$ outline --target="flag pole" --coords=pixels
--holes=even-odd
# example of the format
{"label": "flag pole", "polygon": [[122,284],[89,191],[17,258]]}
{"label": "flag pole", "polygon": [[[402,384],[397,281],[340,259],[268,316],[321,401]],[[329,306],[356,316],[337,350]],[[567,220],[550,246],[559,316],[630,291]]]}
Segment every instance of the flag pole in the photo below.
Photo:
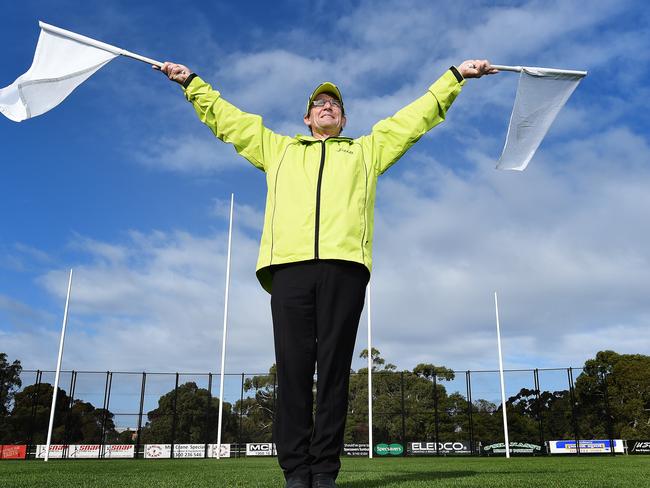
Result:
{"label": "flag pole", "polygon": [[371,286],[368,282],[367,291],[367,310],[368,332],[368,400],[369,446],[369,458],[373,459],[373,412],[372,408],[373,404],[372,399],[372,342],[371,309]]}
{"label": "flag pole", "polygon": [[54,384],[50,415],[44,461],[47,462],[49,459],[49,455],[52,432],[57,398],[57,394],[63,353],[66,328],[68,315],[69,303],[73,273],[73,269],[70,269],[68,285],[61,333]]}
{"label": "flag pole", "polygon": [[532,71],[537,70],[542,70],[548,74],[561,74],[581,76],[586,76],[588,72],[586,71],[549,68],[527,67],[520,66],[494,65],[490,66],[500,71],[523,72],[524,68],[528,69]]}
{"label": "flag pole", "polygon": [[510,453],[507,418],[505,391],[504,378],[502,354],[499,317],[497,293],[495,290],[494,294],[496,318],[497,336],[499,364],[501,395],[502,404],[503,424],[504,430],[505,448],[506,458],[510,458]]}
{"label": "flag pole", "polygon": [[523,67],[519,66],[518,66],[496,65],[492,64],[491,67],[500,70],[498,71],[502,71],[521,72]]}
{"label": "flag pole", "polygon": [[155,65],[159,67],[163,66],[162,62],[136,54],[126,50],[70,31],[39,21],[39,27],[42,29],[63,37],[69,38],[82,43],[96,47],[100,49],[141,61],[151,65]]}
{"label": "flag pole", "polygon": [[225,374],[225,359],[226,347],[227,329],[228,307],[229,294],[230,276],[231,251],[232,231],[234,200],[234,193],[231,193],[230,213],[229,224],[228,243],[225,292],[224,307],[224,316],[223,327],[220,384],[219,405],[218,428],[217,451],[217,459],[220,459],[223,410],[224,382]]}

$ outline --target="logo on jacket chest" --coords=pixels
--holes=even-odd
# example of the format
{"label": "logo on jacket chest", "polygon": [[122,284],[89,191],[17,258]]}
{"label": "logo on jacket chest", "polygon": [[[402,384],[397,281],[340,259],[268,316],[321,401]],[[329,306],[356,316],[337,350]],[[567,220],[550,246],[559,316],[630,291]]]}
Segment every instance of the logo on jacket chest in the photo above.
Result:
{"label": "logo on jacket chest", "polygon": [[350,149],[344,148],[342,147],[338,147],[335,152],[339,153],[342,152],[353,155],[354,153],[355,152]]}

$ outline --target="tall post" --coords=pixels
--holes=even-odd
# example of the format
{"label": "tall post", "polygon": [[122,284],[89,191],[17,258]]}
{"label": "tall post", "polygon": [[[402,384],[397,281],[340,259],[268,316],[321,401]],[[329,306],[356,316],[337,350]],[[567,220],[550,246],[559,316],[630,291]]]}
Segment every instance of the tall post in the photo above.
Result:
{"label": "tall post", "polygon": [[373,422],[372,379],[372,333],[371,310],[371,286],[368,282],[367,289],[367,310],[368,332],[368,367],[368,430],[369,452],[369,458],[373,459]]}
{"label": "tall post", "polygon": [[501,396],[502,403],[503,423],[504,430],[505,450],[506,458],[510,458],[510,451],[508,431],[507,414],[504,379],[503,366],[501,342],[500,329],[497,292],[495,290],[494,294],[496,319],[499,365]]}
{"label": "tall post", "polygon": [[65,332],[67,324],[69,304],[72,281],[73,274],[73,270],[70,269],[68,285],[61,332],[55,378],[55,382],[53,388],[53,395],[51,405],[47,439],[46,446],[46,450],[44,460],[46,463],[49,459],[49,453],[53,426],[56,406],[58,388],[60,373],[62,359],[64,346]]}
{"label": "tall post", "polygon": [[227,256],[226,277],[225,291],[222,346],[221,369],[219,403],[218,429],[217,450],[217,459],[220,459],[222,430],[223,405],[225,369],[225,361],[227,330],[228,306],[229,295],[230,275],[231,248],[232,238],[233,208],[234,209],[234,192],[231,196],[229,226]]}
{"label": "tall post", "polygon": [[142,419],[143,415],[144,403],[145,399],[146,377],[146,372],[142,372],[141,390],[138,419],[138,425],[136,443],[136,450],[133,458],[138,458],[138,455],[141,444]]}

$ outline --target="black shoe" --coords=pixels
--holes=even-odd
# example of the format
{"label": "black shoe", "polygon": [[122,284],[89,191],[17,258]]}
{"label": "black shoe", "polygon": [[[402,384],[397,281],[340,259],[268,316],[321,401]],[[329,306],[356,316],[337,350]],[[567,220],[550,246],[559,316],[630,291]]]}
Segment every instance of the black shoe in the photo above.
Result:
{"label": "black shoe", "polygon": [[337,488],[334,477],[330,475],[326,474],[315,474],[312,478],[312,483],[311,488]]}
{"label": "black shoe", "polygon": [[297,477],[293,477],[288,479],[287,478],[285,488],[310,488],[309,483],[309,481],[303,478]]}

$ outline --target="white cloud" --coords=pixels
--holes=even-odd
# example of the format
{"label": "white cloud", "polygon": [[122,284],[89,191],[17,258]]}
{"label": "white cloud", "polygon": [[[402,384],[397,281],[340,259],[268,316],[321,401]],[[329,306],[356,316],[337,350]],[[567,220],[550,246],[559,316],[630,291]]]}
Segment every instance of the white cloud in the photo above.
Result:
{"label": "white cloud", "polygon": [[[227,238],[222,234],[206,237],[199,237],[180,232],[169,234],[156,232],[149,235],[133,233],[128,241],[119,245],[94,243],[85,247],[90,262],[75,267],[70,310],[70,319],[65,362],[65,368],[166,371],[172,369],[199,371],[217,370],[220,351]],[[256,370],[263,371],[273,362],[272,345],[267,296],[255,281],[254,272],[257,244],[241,233],[235,232],[233,243],[232,280],[228,371]],[[29,350],[42,339],[36,335],[11,342],[28,367],[46,367],[52,364],[54,350],[34,356]],[[63,302],[67,280],[67,271],[52,270],[39,279],[45,288]],[[106,247],[119,249],[120,260],[105,261]]]}
{"label": "white cloud", "polygon": [[[233,210],[233,219],[237,218],[237,224],[249,229],[259,234],[264,222],[264,215],[262,211],[250,205],[242,204],[235,202],[235,206]],[[214,214],[219,217],[228,220],[230,215],[230,200],[214,199]]]}

